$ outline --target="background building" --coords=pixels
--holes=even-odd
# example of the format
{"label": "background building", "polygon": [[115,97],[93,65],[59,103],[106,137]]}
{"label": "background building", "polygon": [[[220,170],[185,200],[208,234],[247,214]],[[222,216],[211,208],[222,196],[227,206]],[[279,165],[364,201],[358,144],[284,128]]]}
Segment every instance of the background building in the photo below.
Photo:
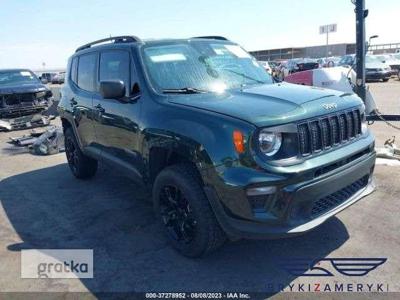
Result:
{"label": "background building", "polygon": [[[250,52],[256,59],[264,61],[277,60],[285,60],[295,58],[318,58],[326,56],[326,45],[320,45],[320,46],[280,48],[280,49],[261,50],[255,51]],[[328,46],[328,56],[342,56],[348,54],[354,54],[356,49],[355,43],[343,43],[339,44],[333,44]],[[390,44],[383,44],[371,45],[369,50],[376,54],[389,53],[393,53],[400,50],[400,43],[392,43]]]}

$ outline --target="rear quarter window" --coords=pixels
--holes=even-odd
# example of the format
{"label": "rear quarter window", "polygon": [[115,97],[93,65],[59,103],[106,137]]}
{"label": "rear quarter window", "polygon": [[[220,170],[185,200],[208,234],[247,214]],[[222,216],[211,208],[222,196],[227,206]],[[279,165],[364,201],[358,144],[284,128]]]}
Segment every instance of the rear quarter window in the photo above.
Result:
{"label": "rear quarter window", "polygon": [[70,77],[72,81],[76,84],[77,84],[77,73],[78,61],[78,57],[74,57],[71,64],[70,75],[71,73]]}

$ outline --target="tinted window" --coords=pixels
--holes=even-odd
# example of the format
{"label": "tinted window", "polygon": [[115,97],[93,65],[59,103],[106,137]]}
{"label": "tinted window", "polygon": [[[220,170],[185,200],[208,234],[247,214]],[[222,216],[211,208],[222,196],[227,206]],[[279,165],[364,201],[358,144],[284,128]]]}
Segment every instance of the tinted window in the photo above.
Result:
{"label": "tinted window", "polygon": [[82,89],[89,91],[95,91],[95,82],[96,62],[97,54],[95,53],[90,53],[92,54],[83,55],[79,57],[78,72],[78,86]]}
{"label": "tinted window", "polygon": [[128,91],[129,83],[129,53],[125,51],[114,50],[114,51],[101,52],[100,62],[99,75],[99,81],[110,80],[120,80],[124,82]]}
{"label": "tinted window", "polygon": [[77,72],[78,58],[76,57],[74,58],[73,59],[71,64],[71,68],[70,72],[71,76],[71,80],[75,83],[77,83]]}

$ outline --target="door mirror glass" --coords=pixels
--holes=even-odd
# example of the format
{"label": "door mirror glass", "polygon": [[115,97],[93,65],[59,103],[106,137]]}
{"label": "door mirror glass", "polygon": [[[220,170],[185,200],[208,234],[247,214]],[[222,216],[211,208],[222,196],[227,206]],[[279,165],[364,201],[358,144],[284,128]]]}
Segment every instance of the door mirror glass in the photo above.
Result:
{"label": "door mirror glass", "polygon": [[119,99],[124,97],[125,95],[126,89],[125,85],[122,81],[118,80],[112,80],[108,81],[101,81],[100,84],[100,94],[101,94],[103,98],[114,99]]}

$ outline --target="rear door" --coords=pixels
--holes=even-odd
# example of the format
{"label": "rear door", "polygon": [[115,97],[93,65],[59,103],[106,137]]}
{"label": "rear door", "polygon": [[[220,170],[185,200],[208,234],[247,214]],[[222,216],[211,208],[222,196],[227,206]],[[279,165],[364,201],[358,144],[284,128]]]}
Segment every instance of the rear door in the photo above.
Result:
{"label": "rear door", "polygon": [[91,53],[84,54],[74,58],[71,65],[71,77],[73,93],[71,94],[69,99],[79,137],[83,147],[89,147],[93,148],[95,142],[95,138],[93,114],[93,96],[97,87],[96,76],[98,53],[96,52],[89,52]]}
{"label": "rear door", "polygon": [[98,78],[98,86],[101,81],[114,80],[119,80],[125,83],[126,89],[126,93],[124,98],[119,100],[113,99],[106,99],[101,96],[99,92],[95,93],[93,103],[96,114],[95,123],[96,139],[102,150],[102,155],[104,159],[110,161],[114,165],[121,166],[141,177],[143,167],[140,152],[138,147],[139,125],[141,102],[138,98],[137,84],[135,68],[132,61],[129,48],[124,49],[116,49],[104,50],[100,52]]}

